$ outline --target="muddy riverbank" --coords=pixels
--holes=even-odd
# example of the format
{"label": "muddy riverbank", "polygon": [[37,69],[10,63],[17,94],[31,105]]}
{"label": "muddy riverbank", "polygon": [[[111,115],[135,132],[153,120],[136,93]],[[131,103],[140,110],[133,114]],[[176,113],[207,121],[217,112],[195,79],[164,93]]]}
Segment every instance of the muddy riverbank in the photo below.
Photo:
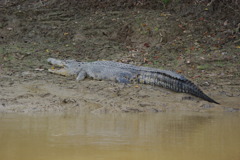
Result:
{"label": "muddy riverbank", "polygon": [[[66,11],[60,4],[59,8],[50,3],[43,2],[42,6],[30,6],[35,3],[26,1],[16,5],[2,4],[0,17],[1,21],[0,34],[0,112],[60,112],[71,111],[80,112],[84,111],[96,113],[121,112],[155,112],[178,111],[217,112],[235,112],[240,110],[240,53],[239,34],[237,30],[239,20],[235,19],[235,24],[226,21],[229,17],[220,20],[217,18],[213,19],[206,16],[211,10],[205,9],[206,14],[194,15],[185,15],[183,11],[167,9],[138,8],[130,9],[116,9],[112,10],[95,8],[94,10],[77,10],[74,6]],[[175,71],[187,77],[200,87],[205,93],[221,104],[216,105],[186,94],[176,93],[166,89],[145,85],[123,85],[105,81],[85,80],[77,83],[74,77],[64,77],[48,73],[47,69],[51,67],[45,60],[50,57],[65,59],[74,59],[81,61],[110,60],[144,66],[148,66]]]}

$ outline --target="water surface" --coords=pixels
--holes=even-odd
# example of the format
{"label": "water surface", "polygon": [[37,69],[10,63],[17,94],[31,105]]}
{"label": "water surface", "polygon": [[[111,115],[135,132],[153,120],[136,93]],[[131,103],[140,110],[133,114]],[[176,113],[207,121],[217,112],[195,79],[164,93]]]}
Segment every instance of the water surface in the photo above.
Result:
{"label": "water surface", "polygon": [[104,114],[100,115],[90,114],[69,114],[24,115],[14,114],[0,114],[0,159],[5,160],[64,160],[108,160],[117,159],[130,160],[134,159],[141,160],[149,159],[154,160],[175,160],[240,160],[240,115],[229,113],[220,114],[198,113],[170,113],[148,114]]}

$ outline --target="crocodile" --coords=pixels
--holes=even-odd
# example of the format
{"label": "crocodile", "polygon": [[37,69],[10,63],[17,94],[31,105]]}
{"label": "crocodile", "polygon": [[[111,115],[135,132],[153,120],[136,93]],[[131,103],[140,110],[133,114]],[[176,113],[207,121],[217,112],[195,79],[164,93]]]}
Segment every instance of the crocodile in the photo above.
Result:
{"label": "crocodile", "polygon": [[176,73],[172,71],[158,69],[154,68],[139,66],[117,62],[111,61],[103,61],[85,62],[81,62],[74,60],[60,60],[52,58],[48,58],[47,61],[51,64],[61,68],[56,68],[52,67],[52,68],[48,70],[49,72],[66,76],[74,75],[77,76],[76,80],[80,81],[88,77],[98,80],[108,80],[126,84],[131,83],[136,83],[147,84],[155,86],[159,86],[165,88],[178,92],[187,93],[203,99],[209,102],[220,104],[205,94],[202,90],[189,80],[182,75]]}

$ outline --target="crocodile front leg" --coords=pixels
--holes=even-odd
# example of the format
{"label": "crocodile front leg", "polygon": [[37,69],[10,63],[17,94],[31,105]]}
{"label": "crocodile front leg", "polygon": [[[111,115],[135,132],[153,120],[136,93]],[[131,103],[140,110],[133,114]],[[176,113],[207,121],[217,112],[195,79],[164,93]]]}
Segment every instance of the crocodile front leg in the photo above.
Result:
{"label": "crocodile front leg", "polygon": [[86,71],[82,71],[84,70],[80,71],[76,79],[78,81],[80,81],[86,78],[87,74]]}

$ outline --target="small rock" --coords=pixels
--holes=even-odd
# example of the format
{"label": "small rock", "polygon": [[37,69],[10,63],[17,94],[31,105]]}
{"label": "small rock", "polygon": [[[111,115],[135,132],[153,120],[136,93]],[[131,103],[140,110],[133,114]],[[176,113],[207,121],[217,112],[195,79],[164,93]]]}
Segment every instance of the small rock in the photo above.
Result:
{"label": "small rock", "polygon": [[195,100],[195,98],[191,96],[186,96],[182,97],[182,100],[191,100],[191,101]]}
{"label": "small rock", "polygon": [[205,82],[201,85],[206,86],[210,86],[210,83],[206,81],[207,82]]}
{"label": "small rock", "polygon": [[27,76],[31,75],[31,72],[27,71],[24,72],[23,71],[21,75],[23,76]]}
{"label": "small rock", "polygon": [[207,109],[205,108],[210,108],[215,107],[213,105],[209,104],[204,104],[199,107],[203,108]]}
{"label": "small rock", "polygon": [[71,103],[76,103],[76,100],[74,99],[68,98],[66,98],[62,100],[62,103],[66,103],[64,104]]}
{"label": "small rock", "polygon": [[224,107],[224,110],[227,112],[236,112],[240,111],[240,109],[238,108],[233,108],[229,107],[231,108],[227,107]]}

